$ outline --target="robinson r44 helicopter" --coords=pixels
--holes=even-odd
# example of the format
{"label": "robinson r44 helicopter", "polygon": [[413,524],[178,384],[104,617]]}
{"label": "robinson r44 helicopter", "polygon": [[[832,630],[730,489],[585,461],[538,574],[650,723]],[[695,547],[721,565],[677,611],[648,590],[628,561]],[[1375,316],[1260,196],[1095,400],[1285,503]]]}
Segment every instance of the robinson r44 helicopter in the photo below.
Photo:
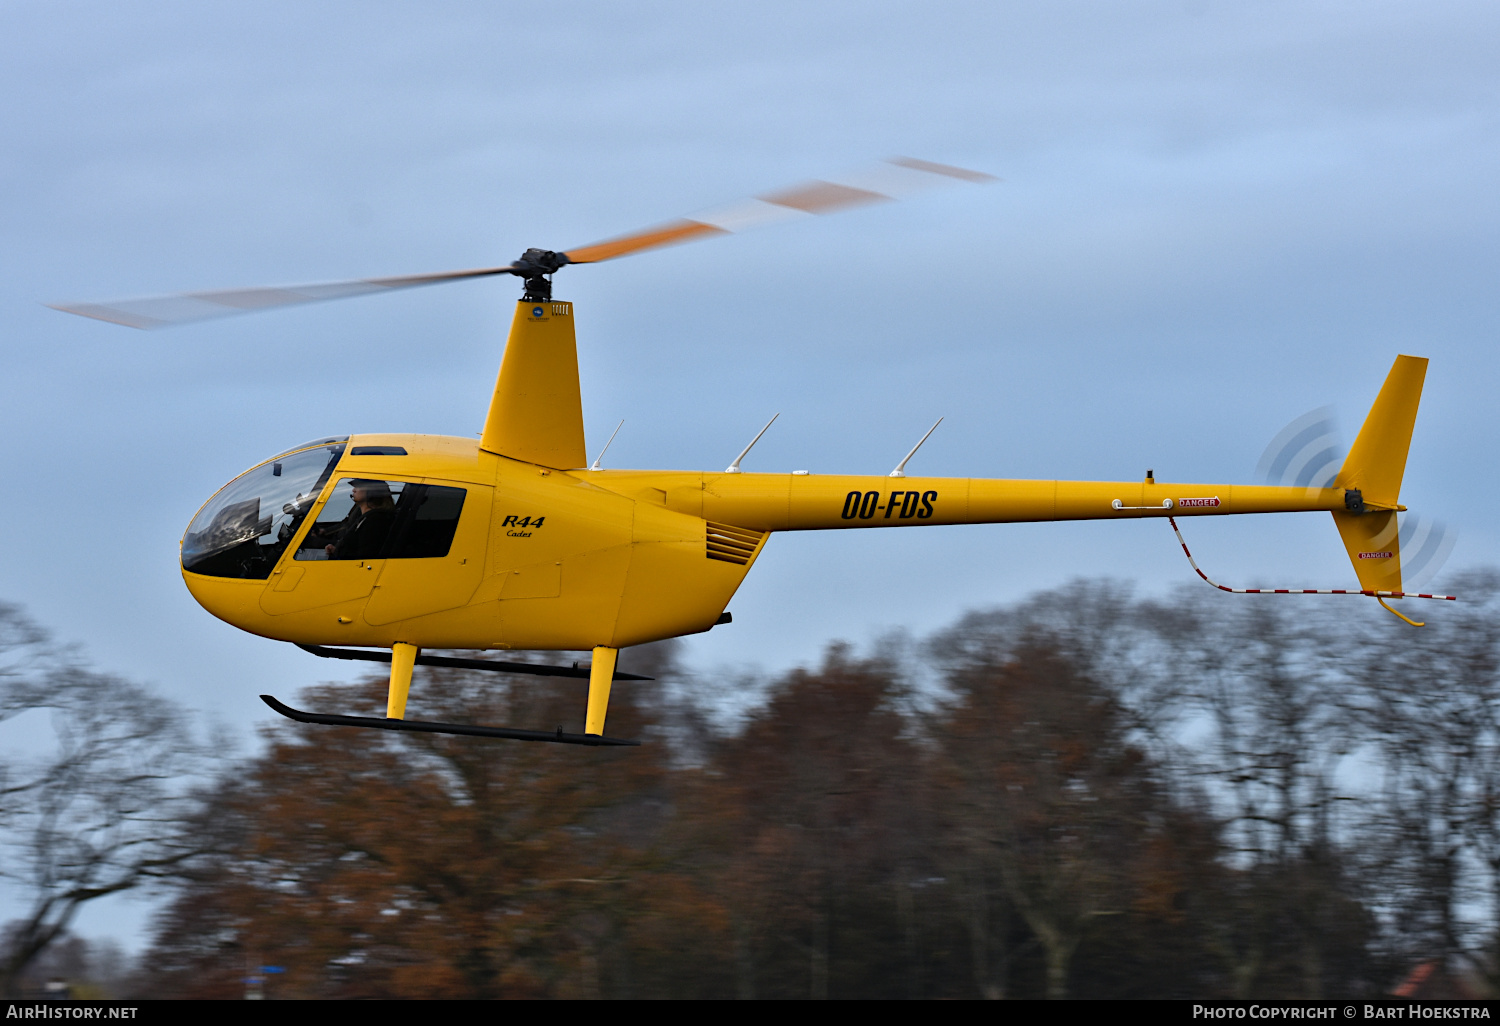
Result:
{"label": "robinson r44 helicopter", "polygon": [[[813,182],[597,244],[560,252],[530,248],[509,266],[292,287],[203,292],[109,304],[61,305],[60,310],[139,328],[154,328],[225,314],[481,277],[511,275],[524,280],[482,434],[476,439],[406,434],[324,437],[280,453],[235,478],[201,506],[181,541],[181,569],[189,591],[207,611],[238,628],[328,657],[390,662],[386,718],[307,713],[262,696],[279,713],[304,722],[592,745],[638,744],[603,734],[612,681],[647,679],[616,670],[620,648],[708,630],[729,620],[725,607],[774,532],[1092,519],[1189,517],[1301,511],[1331,511],[1358,578],[1360,589],[1333,591],[1378,598],[1452,598],[1402,592],[1397,499],[1428,361],[1399,355],[1342,467],[1327,488],[1160,483],[1155,480],[1100,482],[907,477],[904,468],[916,448],[888,476],[741,473],[742,454],[723,472],[603,470],[586,458],[572,303],[552,297],[552,276],[561,269],[810,214],[821,214],[897,197],[934,184],[990,181],[986,174],[900,157],[855,180]],[[583,733],[409,721],[403,716],[415,664],[588,678]],[[427,650],[593,650],[586,668],[422,654]]]}

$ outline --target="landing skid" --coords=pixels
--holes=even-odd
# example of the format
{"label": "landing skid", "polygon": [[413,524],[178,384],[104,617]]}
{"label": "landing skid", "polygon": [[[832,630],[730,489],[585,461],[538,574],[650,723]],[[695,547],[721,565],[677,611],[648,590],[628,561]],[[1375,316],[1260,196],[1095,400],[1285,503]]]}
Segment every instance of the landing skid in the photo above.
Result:
{"label": "landing skid", "polygon": [[477,725],[453,724],[395,719],[312,713],[291,708],[270,695],[261,695],[262,700],[276,712],[299,722],[331,725],[497,738],[591,746],[640,746],[640,741],[607,737],[595,734],[564,733],[560,727],[552,732]]}

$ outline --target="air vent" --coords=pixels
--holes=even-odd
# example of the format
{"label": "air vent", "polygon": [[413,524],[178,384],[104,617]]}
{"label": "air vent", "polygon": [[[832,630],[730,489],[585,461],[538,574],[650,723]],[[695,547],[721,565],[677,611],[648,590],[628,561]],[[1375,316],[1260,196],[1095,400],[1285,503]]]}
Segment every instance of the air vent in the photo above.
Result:
{"label": "air vent", "polygon": [[709,522],[707,526],[706,551],[706,558],[745,565],[750,562],[765,536],[763,532]]}

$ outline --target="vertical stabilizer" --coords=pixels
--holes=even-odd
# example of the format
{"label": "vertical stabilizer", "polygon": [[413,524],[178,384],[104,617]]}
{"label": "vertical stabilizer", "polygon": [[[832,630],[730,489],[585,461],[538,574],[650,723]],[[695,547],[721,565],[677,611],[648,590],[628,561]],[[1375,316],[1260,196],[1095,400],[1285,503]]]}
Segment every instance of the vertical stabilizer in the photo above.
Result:
{"label": "vertical stabilizer", "polygon": [[1360,491],[1366,504],[1390,507],[1396,506],[1428,363],[1426,358],[1402,355],[1397,358],[1335,480],[1335,487]]}
{"label": "vertical stabilizer", "polygon": [[1361,591],[1403,592],[1397,514],[1393,511],[1369,511],[1361,514],[1335,512],[1333,516],[1358,578]]}
{"label": "vertical stabilizer", "polygon": [[1363,591],[1402,592],[1402,580],[1397,513],[1399,494],[1428,362],[1426,358],[1400,355],[1395,362],[1343,464],[1334,481],[1334,486],[1345,489],[1348,510],[1333,515]]}
{"label": "vertical stabilizer", "polygon": [[581,468],[587,465],[572,305],[564,301],[521,301],[517,306],[479,448],[510,458],[557,469]]}

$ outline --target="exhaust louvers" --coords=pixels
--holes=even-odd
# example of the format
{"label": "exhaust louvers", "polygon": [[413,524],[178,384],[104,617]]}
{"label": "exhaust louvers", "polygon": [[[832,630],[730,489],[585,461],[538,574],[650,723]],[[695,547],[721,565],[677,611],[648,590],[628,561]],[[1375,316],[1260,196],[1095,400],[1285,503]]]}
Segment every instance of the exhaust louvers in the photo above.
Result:
{"label": "exhaust louvers", "polygon": [[709,522],[707,526],[706,551],[707,558],[743,565],[748,564],[753,557],[757,548],[765,536],[763,532]]}

